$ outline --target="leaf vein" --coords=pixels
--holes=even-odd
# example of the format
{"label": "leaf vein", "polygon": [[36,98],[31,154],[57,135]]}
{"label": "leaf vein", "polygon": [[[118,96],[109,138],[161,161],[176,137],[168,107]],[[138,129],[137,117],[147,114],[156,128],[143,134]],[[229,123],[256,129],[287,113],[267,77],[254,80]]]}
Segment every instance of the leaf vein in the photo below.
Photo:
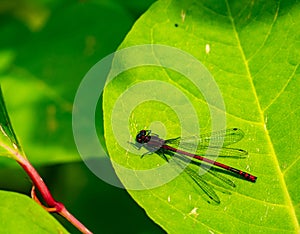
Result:
{"label": "leaf vein", "polygon": [[294,76],[295,78],[295,74],[299,66],[299,65],[298,63],[295,67],[295,68],[290,76],[287,80],[285,84],[284,84],[282,88],[277,94],[270,102],[263,110],[264,113],[271,105],[275,103],[275,102],[283,93],[292,79]]}

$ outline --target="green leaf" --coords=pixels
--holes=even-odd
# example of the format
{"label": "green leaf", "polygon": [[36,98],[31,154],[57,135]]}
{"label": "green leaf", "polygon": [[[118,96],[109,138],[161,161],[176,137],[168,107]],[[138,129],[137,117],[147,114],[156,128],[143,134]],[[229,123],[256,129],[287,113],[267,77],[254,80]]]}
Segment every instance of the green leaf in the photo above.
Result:
{"label": "green leaf", "polygon": [[[226,107],[226,126],[242,128],[245,133],[245,138],[233,147],[247,150],[250,156],[246,159],[232,159],[226,158],[217,160],[252,173],[259,178],[254,184],[220,173],[235,182],[236,188],[232,190],[223,187],[215,190],[221,201],[220,205],[210,205],[195,188],[188,176],[181,175],[170,182],[155,188],[146,187],[150,182],[163,180],[168,174],[161,173],[143,177],[139,176],[139,171],[126,171],[121,166],[131,170],[155,169],[166,162],[156,154],[148,155],[141,159],[139,155],[147,151],[143,150],[138,154],[127,141],[133,141],[138,131],[142,129],[149,129],[165,138],[172,138],[180,135],[181,123],[174,107],[181,107],[186,113],[185,126],[194,128],[187,123],[192,116],[177,94],[149,81],[161,82],[171,85],[185,95],[196,111],[200,128],[193,129],[198,132],[211,129],[212,117],[208,107],[212,106],[186,77],[170,69],[154,66],[144,66],[128,70],[117,76],[106,87],[103,98],[104,120],[106,144],[118,176],[136,202],[146,210],[147,214],[167,231],[171,233],[242,233],[294,233],[299,232],[300,209],[299,176],[300,164],[298,142],[300,138],[299,115],[300,71],[299,67],[300,55],[300,4],[296,1],[227,1],[166,0],[155,3],[136,23],[119,48],[142,44],[162,44],[175,47],[191,54],[204,64],[212,75],[220,90]],[[162,64],[167,61],[189,67],[192,62],[175,57],[160,59],[158,50],[153,46],[153,56]],[[120,60],[125,66],[131,62],[132,57],[128,56]],[[112,68],[112,73],[123,64],[116,63]],[[171,106],[161,102],[168,99],[175,104]],[[143,59],[143,52],[135,53],[136,58]],[[134,190],[132,185],[138,185],[145,190]],[[156,99],[161,94],[161,100]]]}
{"label": "green leaf", "polygon": [[[1,149],[0,152],[5,151],[7,152],[9,157],[11,154],[11,152],[9,152],[9,148],[14,149],[12,150],[17,150],[21,151],[21,147],[14,132],[5,104],[2,92],[1,85],[0,87],[0,145]],[[3,155],[2,152],[0,156],[5,156],[5,152]]]}
{"label": "green leaf", "polygon": [[0,191],[0,197],[1,201],[0,206],[0,216],[1,232],[4,233],[68,233],[60,224],[55,218],[46,211],[39,205],[31,199],[26,196],[17,193],[11,192]]}

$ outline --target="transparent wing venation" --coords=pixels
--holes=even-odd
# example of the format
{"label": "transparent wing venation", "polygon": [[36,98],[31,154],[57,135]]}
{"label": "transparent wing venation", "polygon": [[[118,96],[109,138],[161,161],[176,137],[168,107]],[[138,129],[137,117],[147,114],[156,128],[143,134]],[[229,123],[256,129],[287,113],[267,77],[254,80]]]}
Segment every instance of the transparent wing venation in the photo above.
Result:
{"label": "transparent wing venation", "polygon": [[[199,136],[180,137],[171,139],[165,141],[165,144],[178,148],[195,152],[195,154],[210,156],[233,157],[244,157],[248,154],[247,151],[240,149],[225,147],[238,142],[244,137],[244,132],[240,129],[236,128],[232,128],[209,133],[203,134]],[[223,140],[223,143],[220,147],[220,145]],[[197,147],[194,146],[197,145]]]}

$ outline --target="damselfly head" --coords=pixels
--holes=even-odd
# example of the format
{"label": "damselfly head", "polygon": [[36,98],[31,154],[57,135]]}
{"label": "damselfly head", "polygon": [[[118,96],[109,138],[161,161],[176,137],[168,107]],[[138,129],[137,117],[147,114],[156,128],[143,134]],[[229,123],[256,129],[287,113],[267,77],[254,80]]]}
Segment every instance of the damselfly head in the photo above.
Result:
{"label": "damselfly head", "polygon": [[150,135],[151,131],[149,130],[142,130],[137,134],[136,138],[136,142],[140,143],[141,144],[148,143],[150,141],[151,137]]}

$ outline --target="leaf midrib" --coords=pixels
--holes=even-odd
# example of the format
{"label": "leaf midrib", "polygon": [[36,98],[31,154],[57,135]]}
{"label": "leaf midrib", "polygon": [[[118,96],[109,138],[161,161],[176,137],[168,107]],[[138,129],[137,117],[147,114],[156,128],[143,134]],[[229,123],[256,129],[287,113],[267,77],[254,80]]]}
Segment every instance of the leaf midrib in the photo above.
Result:
{"label": "leaf midrib", "polygon": [[[247,60],[243,49],[241,43],[235,24],[228,1],[229,0],[225,0],[226,5],[228,13],[228,16],[231,23],[236,40],[237,40],[238,48],[240,51],[246,70],[247,76],[253,92],[256,101],[257,107],[261,121],[261,122],[264,126],[264,129],[267,141],[269,146],[270,146],[271,154],[272,155],[274,160],[273,161],[278,172],[280,183],[283,189],[284,195],[286,198],[287,204],[296,229],[299,227],[299,222],[298,222],[294,207],[289,193],[287,187],[283,174],[280,168],[279,162],[276,156],[275,150],[271,140],[269,132],[265,124],[264,123],[264,112],[260,105],[260,104],[256,90],[253,82],[253,78],[250,71],[249,65]],[[278,4],[277,15],[279,10],[279,5]],[[273,25],[275,21],[273,21],[272,27]],[[274,99],[273,102],[275,101]]]}

